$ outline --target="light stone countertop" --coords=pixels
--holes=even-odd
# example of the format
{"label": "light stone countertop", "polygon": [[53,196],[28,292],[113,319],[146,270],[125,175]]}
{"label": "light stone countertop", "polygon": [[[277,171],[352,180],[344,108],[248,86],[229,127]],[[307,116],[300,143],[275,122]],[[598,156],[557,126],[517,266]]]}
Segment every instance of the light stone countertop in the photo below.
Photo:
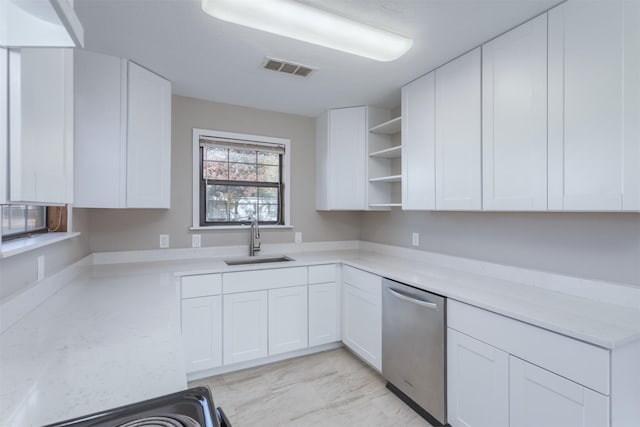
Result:
{"label": "light stone countertop", "polygon": [[517,275],[508,280],[451,268],[443,268],[441,263],[360,250],[326,251],[290,253],[295,262],[229,267],[219,258],[208,258],[122,264],[93,265],[89,274],[74,281],[0,335],[0,425],[37,426],[155,397],[186,388],[184,358],[179,328],[180,306],[175,276],[332,263],[342,263],[421,288],[609,349],[640,339],[640,307],[611,304],[518,282]]}

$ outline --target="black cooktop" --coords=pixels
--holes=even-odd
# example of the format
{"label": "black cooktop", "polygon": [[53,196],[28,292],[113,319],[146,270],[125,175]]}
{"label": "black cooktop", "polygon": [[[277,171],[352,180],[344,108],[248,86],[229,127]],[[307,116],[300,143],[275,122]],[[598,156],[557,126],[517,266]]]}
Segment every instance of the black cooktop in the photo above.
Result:
{"label": "black cooktop", "polygon": [[230,426],[221,410],[215,408],[209,389],[205,387],[198,387],[167,395],[92,414],[79,417],[69,420],[52,424],[44,427],[82,426],[103,427],[141,427],[145,426],[164,427],[221,427]]}

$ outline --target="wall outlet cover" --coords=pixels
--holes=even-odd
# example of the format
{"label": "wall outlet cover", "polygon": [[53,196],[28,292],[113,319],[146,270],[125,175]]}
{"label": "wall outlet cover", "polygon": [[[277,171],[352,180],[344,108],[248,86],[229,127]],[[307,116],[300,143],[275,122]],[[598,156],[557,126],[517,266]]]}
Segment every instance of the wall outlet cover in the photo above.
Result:
{"label": "wall outlet cover", "polygon": [[192,237],[192,248],[200,248],[201,246],[201,235],[199,234],[193,234]]}
{"label": "wall outlet cover", "polygon": [[161,234],[159,237],[159,247],[162,248],[169,248],[169,235],[167,234]]}
{"label": "wall outlet cover", "polygon": [[302,232],[295,232],[294,237],[294,242],[297,243],[301,243],[302,241]]}
{"label": "wall outlet cover", "polygon": [[412,245],[415,246],[419,246],[419,233],[414,232],[413,234],[412,232]]}

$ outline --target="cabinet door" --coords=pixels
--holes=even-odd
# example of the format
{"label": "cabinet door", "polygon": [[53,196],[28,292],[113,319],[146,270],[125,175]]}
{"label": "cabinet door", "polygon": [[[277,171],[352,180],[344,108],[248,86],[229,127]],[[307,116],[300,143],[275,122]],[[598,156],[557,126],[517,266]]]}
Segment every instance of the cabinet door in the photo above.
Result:
{"label": "cabinet door", "polygon": [[607,0],[608,1],[567,2],[549,11],[549,208],[555,210],[640,210],[640,54],[640,3],[631,1]]}
{"label": "cabinet door", "polygon": [[483,97],[482,118],[483,125],[482,154],[483,186],[483,210],[546,210],[547,204],[547,15],[541,15],[482,46],[483,63],[482,84]]}
{"label": "cabinet door", "polygon": [[452,427],[509,427],[509,357],[507,353],[452,329],[448,327],[447,364],[448,388],[447,392],[448,414],[448,421]]}
{"label": "cabinet door", "polygon": [[309,347],[313,346],[339,341],[338,332],[338,305],[337,284],[333,282],[319,284],[309,285],[308,291],[309,311],[309,320],[308,331],[309,337]]}
{"label": "cabinet door", "polygon": [[171,154],[171,83],[161,77],[129,61],[128,68],[128,105],[127,158],[127,207],[136,208],[170,208]]}
{"label": "cabinet door", "polygon": [[540,426],[555,427],[609,427],[609,399],[605,396],[564,378],[510,355],[509,359],[510,373],[510,427],[536,427]]}
{"label": "cabinet door", "polygon": [[76,50],[74,60],[75,107],[75,120],[74,147],[75,159],[74,206],[94,208],[125,208],[126,202],[126,62],[120,58],[80,50]]}
{"label": "cabinet door", "polygon": [[435,140],[435,104],[434,73],[432,72],[410,83],[402,88],[402,103],[401,107],[402,111],[401,135],[402,145],[402,209],[407,210],[433,210],[435,206],[435,176],[434,172]]}
{"label": "cabinet door", "polygon": [[307,286],[299,286],[295,287],[268,290],[269,322],[269,345],[269,355],[273,355],[304,348],[308,346]]}
{"label": "cabinet door", "polygon": [[222,366],[222,296],[217,296],[182,299],[182,335],[185,351],[186,372],[192,372]]}
{"label": "cabinet door", "polygon": [[344,210],[366,210],[365,190],[366,186],[365,162],[366,158],[366,107],[355,107],[330,110],[328,114],[328,185],[329,209]]}
{"label": "cabinet door", "polygon": [[380,288],[377,293],[366,292],[347,283],[343,283],[343,342],[360,357],[379,371],[381,370],[381,301]]}
{"label": "cabinet door", "polygon": [[259,291],[224,295],[223,302],[223,325],[224,361],[225,365],[268,356],[268,342],[267,291]]}
{"label": "cabinet door", "polygon": [[9,64],[9,91],[10,197],[10,201],[40,204],[72,203],[73,199],[73,51],[69,49],[49,49],[30,48],[10,51]]}
{"label": "cabinet door", "polygon": [[9,179],[8,172],[8,157],[9,153],[8,148],[8,104],[9,100],[8,95],[8,70],[8,50],[0,47],[0,204],[6,204],[8,201],[8,185]]}
{"label": "cabinet door", "polygon": [[435,168],[436,210],[481,210],[481,52],[478,48],[435,70]]}

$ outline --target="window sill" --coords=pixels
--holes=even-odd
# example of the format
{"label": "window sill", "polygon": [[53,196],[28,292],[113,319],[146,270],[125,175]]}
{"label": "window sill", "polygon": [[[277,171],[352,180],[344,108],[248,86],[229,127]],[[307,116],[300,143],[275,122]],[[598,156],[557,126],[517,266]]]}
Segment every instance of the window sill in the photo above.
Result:
{"label": "window sill", "polygon": [[[250,225],[239,225],[217,226],[195,226],[189,227],[190,230],[195,231],[220,230],[246,230],[250,228]],[[280,230],[292,229],[295,227],[292,225],[260,225],[259,229],[263,230],[267,229]]]}
{"label": "window sill", "polygon": [[63,241],[80,235],[80,232],[52,232],[54,233],[37,234],[30,237],[22,238],[0,243],[0,259],[6,258],[30,251],[39,248]]}

